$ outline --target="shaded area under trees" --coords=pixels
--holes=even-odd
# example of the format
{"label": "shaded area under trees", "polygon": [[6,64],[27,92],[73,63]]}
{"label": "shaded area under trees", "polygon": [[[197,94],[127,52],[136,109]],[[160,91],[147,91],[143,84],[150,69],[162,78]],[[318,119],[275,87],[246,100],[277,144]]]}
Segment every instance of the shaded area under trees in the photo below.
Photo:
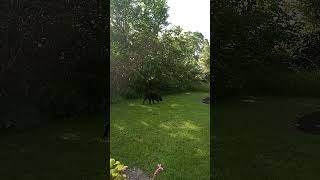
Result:
{"label": "shaded area under trees", "polygon": [[0,80],[1,84],[0,91],[1,121],[15,121],[17,125],[25,126],[50,118],[66,118],[84,114],[102,112],[103,105],[106,101],[107,86],[106,31],[107,14],[106,10],[107,4],[101,1],[70,1],[60,0],[52,2],[46,2],[37,0],[23,1],[15,0],[2,6],[0,11],[6,22],[1,24],[1,36]]}
{"label": "shaded area under trees", "polygon": [[215,63],[216,91],[218,97],[237,95],[281,95],[304,96],[320,96],[320,83],[317,79],[320,77],[319,66],[320,65],[319,52],[320,43],[319,38],[319,25],[318,21],[319,5],[316,1],[311,0],[289,1],[284,0],[278,1],[273,1],[245,0],[239,1],[225,0],[223,1],[214,1],[213,6],[214,42],[216,59]]}

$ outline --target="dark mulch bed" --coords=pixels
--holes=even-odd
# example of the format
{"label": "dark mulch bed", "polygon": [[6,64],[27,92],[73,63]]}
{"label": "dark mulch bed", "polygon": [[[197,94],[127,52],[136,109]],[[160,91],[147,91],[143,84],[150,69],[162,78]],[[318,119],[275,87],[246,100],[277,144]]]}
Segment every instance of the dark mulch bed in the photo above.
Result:
{"label": "dark mulch bed", "polygon": [[296,124],[296,127],[300,130],[306,133],[315,134],[320,134],[320,111],[316,111],[318,112],[314,112],[307,114],[306,114],[298,118],[298,120]]}
{"label": "dark mulch bed", "polygon": [[202,99],[202,102],[206,104],[210,104],[210,97],[205,97],[207,98]]}

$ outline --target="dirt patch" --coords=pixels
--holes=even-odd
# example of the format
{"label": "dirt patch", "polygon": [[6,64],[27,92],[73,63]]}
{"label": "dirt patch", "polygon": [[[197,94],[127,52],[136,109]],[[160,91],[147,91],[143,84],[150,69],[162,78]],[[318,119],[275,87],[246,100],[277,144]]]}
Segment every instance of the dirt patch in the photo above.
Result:
{"label": "dirt patch", "polygon": [[128,177],[127,180],[150,180],[150,178],[140,169],[136,167],[132,167],[134,168],[129,168],[125,171],[125,175],[126,173]]}
{"label": "dirt patch", "polygon": [[297,123],[295,124],[296,128],[306,133],[315,134],[320,134],[320,111],[316,111],[316,112],[309,113],[301,116],[302,117],[298,117]]}
{"label": "dirt patch", "polygon": [[210,97],[210,96],[203,99],[202,98],[202,102],[206,104],[210,104]]}

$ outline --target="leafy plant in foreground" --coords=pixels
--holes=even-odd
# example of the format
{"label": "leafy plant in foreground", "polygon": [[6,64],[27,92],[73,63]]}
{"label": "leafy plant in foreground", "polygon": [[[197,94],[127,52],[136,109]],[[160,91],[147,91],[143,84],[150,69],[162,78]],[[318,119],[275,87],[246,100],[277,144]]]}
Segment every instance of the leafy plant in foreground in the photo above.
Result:
{"label": "leafy plant in foreground", "polygon": [[122,164],[118,161],[115,161],[117,160],[111,158],[110,161],[110,175],[112,180],[126,180],[126,174],[124,174],[124,172],[128,166],[124,166],[126,165]]}
{"label": "leafy plant in foreground", "polygon": [[[116,159],[111,158],[110,161],[110,175],[112,180],[125,180],[127,179],[127,175],[123,172],[129,167],[122,164],[118,161],[114,160]],[[154,173],[151,179],[149,180],[154,180],[157,175],[162,171],[164,170],[164,169],[161,164],[157,164],[157,168]]]}

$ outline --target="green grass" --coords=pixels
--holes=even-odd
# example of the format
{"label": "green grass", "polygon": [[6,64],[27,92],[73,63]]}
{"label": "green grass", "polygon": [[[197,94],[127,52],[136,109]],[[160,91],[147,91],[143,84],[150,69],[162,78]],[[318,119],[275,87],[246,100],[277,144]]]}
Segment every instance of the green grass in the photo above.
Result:
{"label": "green grass", "polygon": [[320,99],[307,98],[263,97],[256,97],[254,102],[244,102],[240,99],[236,99],[219,102],[213,106],[213,113],[215,129],[215,140],[214,171],[215,179],[220,180],[272,180],[274,179],[307,180],[319,179],[320,141],[320,136],[304,134],[293,127],[296,116],[300,113],[319,110],[320,104]]}
{"label": "green grass", "polygon": [[105,180],[106,176],[106,153],[106,148],[105,143],[100,140],[103,132],[103,123],[93,118],[91,120],[86,118],[86,120],[72,121],[63,121],[46,124],[39,128],[28,129],[22,132],[16,133],[0,133],[0,160],[1,164],[0,173],[1,179],[16,180],[24,179],[25,180],[71,180],[75,179],[80,180]]}
{"label": "green grass", "polygon": [[210,93],[200,92],[192,92],[165,96],[162,103],[151,105],[142,105],[142,99],[129,100],[111,105],[111,131],[110,135],[111,157],[116,159],[130,167],[137,167],[143,170],[150,176],[153,172],[157,164],[160,163],[164,165],[164,170],[159,176],[158,180],[200,179],[202,180],[209,179],[210,167],[210,153],[209,140],[210,130],[209,105],[201,102],[202,98],[207,97]]}

